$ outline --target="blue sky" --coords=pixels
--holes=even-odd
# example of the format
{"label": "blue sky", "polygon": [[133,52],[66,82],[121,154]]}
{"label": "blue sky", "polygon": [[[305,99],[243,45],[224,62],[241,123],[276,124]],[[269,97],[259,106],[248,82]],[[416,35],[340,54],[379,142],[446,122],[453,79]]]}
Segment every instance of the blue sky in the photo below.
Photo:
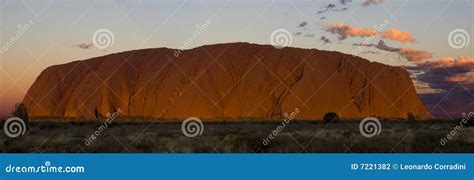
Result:
{"label": "blue sky", "polygon": [[[4,46],[18,33],[19,26],[32,22],[30,27],[5,51],[0,54],[2,71],[0,80],[2,105],[2,109],[10,109],[13,102],[20,102],[29,87],[42,70],[49,66],[108,54],[135,49],[163,47],[178,48],[191,37],[196,29],[196,24],[203,24],[210,20],[209,28],[190,44],[189,48],[207,44],[231,42],[249,42],[261,44],[270,44],[270,35],[274,30],[283,28],[292,33],[292,42],[290,46],[336,51],[351,53],[354,48],[353,44],[363,42],[366,37],[351,37],[339,42],[337,35],[326,31],[329,24],[344,23],[352,27],[364,28],[388,22],[386,29],[394,28],[408,32],[417,40],[413,43],[407,43],[385,40],[386,44],[392,47],[405,47],[432,52],[433,56],[429,61],[435,61],[443,56],[455,57],[460,56],[473,57],[473,48],[472,43],[460,49],[451,48],[448,42],[448,34],[455,29],[464,29],[472,36],[474,20],[474,0],[386,0],[378,4],[363,6],[363,0],[353,0],[344,5],[338,0],[301,0],[297,1],[283,0],[210,0],[176,1],[168,0],[160,1],[144,0],[138,1],[120,0],[0,0],[0,27],[1,34],[0,45]],[[77,45],[91,43],[93,33],[99,29],[110,29],[114,35],[114,45],[104,50],[95,48],[79,49]],[[358,54],[370,60],[398,66],[410,66],[417,65],[393,52],[380,51],[376,54]],[[320,14],[316,12],[333,3],[336,9],[348,8],[344,11],[330,11]],[[328,38],[333,42],[325,44],[320,41],[321,35]],[[301,22],[308,22],[305,27],[297,27]],[[380,39],[375,38],[370,43],[376,44]],[[427,90],[419,89],[420,94]],[[371,51],[378,51],[374,49],[366,48]],[[299,31],[302,35],[296,35]]]}

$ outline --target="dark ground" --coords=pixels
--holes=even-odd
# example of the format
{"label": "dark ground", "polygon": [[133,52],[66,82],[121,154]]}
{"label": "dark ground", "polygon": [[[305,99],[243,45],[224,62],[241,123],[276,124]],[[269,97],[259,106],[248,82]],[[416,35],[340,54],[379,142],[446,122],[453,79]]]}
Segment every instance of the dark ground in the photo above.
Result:
{"label": "dark ground", "polygon": [[34,120],[29,123],[29,129],[24,135],[17,138],[9,138],[4,133],[0,133],[0,152],[15,152],[60,153],[64,152],[77,153],[107,153],[111,152],[126,153],[147,153],[152,152],[167,153],[196,152],[219,153],[345,153],[367,152],[387,153],[425,153],[474,152],[474,127],[462,127],[444,146],[440,144],[440,140],[453,130],[457,124],[453,122],[443,121],[415,122],[391,121],[382,121],[382,130],[379,135],[369,138],[362,136],[359,130],[359,121],[343,122],[325,124],[321,122],[293,121],[265,146],[261,143],[282,122],[231,122],[227,121],[211,122],[204,122],[204,129],[202,135],[191,138],[184,136],[181,130],[181,122],[156,122],[152,124],[148,122],[137,123],[123,122],[115,123],[102,131],[100,135],[88,145],[85,144],[85,139],[93,134],[103,124],[98,122],[62,122],[43,120]]}

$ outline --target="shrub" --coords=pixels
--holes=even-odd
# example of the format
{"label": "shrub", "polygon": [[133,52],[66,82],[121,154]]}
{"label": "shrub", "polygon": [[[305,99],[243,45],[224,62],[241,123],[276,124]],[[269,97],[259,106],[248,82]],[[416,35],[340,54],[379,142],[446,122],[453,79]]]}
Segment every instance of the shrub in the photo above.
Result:
{"label": "shrub", "polygon": [[333,112],[329,112],[328,114],[327,112],[323,118],[324,123],[334,123],[338,121],[339,121],[339,115],[337,113]]}
{"label": "shrub", "polygon": [[459,118],[458,119],[457,124],[463,124],[468,127],[470,127],[474,126],[474,114],[470,113],[468,114],[463,115]]}
{"label": "shrub", "polygon": [[25,121],[25,124],[29,124],[28,123],[29,118],[26,106],[22,103],[18,103],[20,104],[16,104],[14,109],[11,115],[15,117],[16,117],[20,118]]}
{"label": "shrub", "polygon": [[407,113],[407,121],[412,122],[416,120],[415,116],[412,112],[408,112],[410,113]]}

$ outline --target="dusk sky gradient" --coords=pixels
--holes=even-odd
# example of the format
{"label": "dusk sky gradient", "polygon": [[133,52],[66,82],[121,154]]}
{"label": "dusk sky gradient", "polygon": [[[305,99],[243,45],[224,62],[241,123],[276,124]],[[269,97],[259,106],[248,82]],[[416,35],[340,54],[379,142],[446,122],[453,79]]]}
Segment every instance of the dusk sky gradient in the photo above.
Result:
{"label": "dusk sky gradient", "polygon": [[[246,42],[262,44],[270,44],[270,34],[277,29],[286,29],[292,33],[292,42],[290,46],[343,52],[349,54],[353,52],[354,44],[365,42],[368,37],[348,37],[343,40],[338,39],[338,35],[327,30],[330,25],[342,23],[354,28],[371,28],[387,22],[383,30],[395,29],[407,32],[414,38],[415,42],[401,42],[376,36],[368,43],[376,44],[382,39],[387,46],[398,48],[408,48],[430,52],[433,56],[424,62],[411,62],[396,52],[383,51],[374,47],[364,47],[364,52],[357,55],[369,60],[396,66],[409,66],[411,70],[422,70],[427,68],[429,63],[439,62],[442,57],[466,57],[464,68],[474,67],[474,41],[474,0],[394,0],[376,1],[382,3],[363,6],[363,0],[353,0],[345,5],[339,0],[230,0],[160,1],[144,0],[138,1],[116,0],[0,0],[0,44],[3,48],[0,58],[0,116],[7,116],[11,111],[14,104],[22,101],[24,95],[35,79],[46,67],[134,49],[165,47],[172,48],[180,48],[193,35],[197,24],[201,25],[210,22],[207,30],[199,35],[186,49],[203,45],[230,42]],[[458,84],[452,97],[440,87],[431,84],[433,76],[419,78],[413,76],[418,92],[428,106],[443,104],[444,106],[433,107],[436,115],[452,118],[465,111],[474,111],[474,72],[468,73],[451,74]],[[93,33],[99,29],[110,29],[114,35],[114,43],[112,47],[102,50],[92,46],[79,46],[91,44]],[[470,35],[471,43],[459,49],[452,48],[448,42],[448,34],[455,29],[463,29]],[[5,49],[12,37],[15,37],[20,26],[31,21],[31,27]],[[321,14],[316,13],[324,9],[330,4],[337,6]],[[319,39],[323,36],[328,38],[332,43],[325,43]],[[304,21],[308,24],[299,27]],[[439,103],[445,95],[449,96]],[[344,8],[348,10],[332,11]]]}

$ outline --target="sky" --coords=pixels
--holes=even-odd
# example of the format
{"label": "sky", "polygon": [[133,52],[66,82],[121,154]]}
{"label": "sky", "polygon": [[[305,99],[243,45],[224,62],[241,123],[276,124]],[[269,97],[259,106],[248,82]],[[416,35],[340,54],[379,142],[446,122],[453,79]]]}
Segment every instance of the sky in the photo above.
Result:
{"label": "sky", "polygon": [[[0,116],[7,116],[11,111],[15,103],[21,102],[28,89],[37,77],[46,67],[134,49],[165,47],[186,49],[208,44],[235,42],[246,42],[262,44],[271,44],[271,34],[277,30],[284,29],[288,31],[292,41],[287,46],[335,51],[357,55],[372,61],[406,68],[410,73],[421,98],[437,117],[456,118],[462,114],[474,111],[474,47],[470,41],[474,34],[474,0],[266,0],[165,0],[161,1],[141,0],[0,0]],[[113,35],[113,42],[105,48],[101,48],[94,44],[93,37],[96,31],[108,29]],[[207,28],[195,36],[199,26],[205,24]]]}

